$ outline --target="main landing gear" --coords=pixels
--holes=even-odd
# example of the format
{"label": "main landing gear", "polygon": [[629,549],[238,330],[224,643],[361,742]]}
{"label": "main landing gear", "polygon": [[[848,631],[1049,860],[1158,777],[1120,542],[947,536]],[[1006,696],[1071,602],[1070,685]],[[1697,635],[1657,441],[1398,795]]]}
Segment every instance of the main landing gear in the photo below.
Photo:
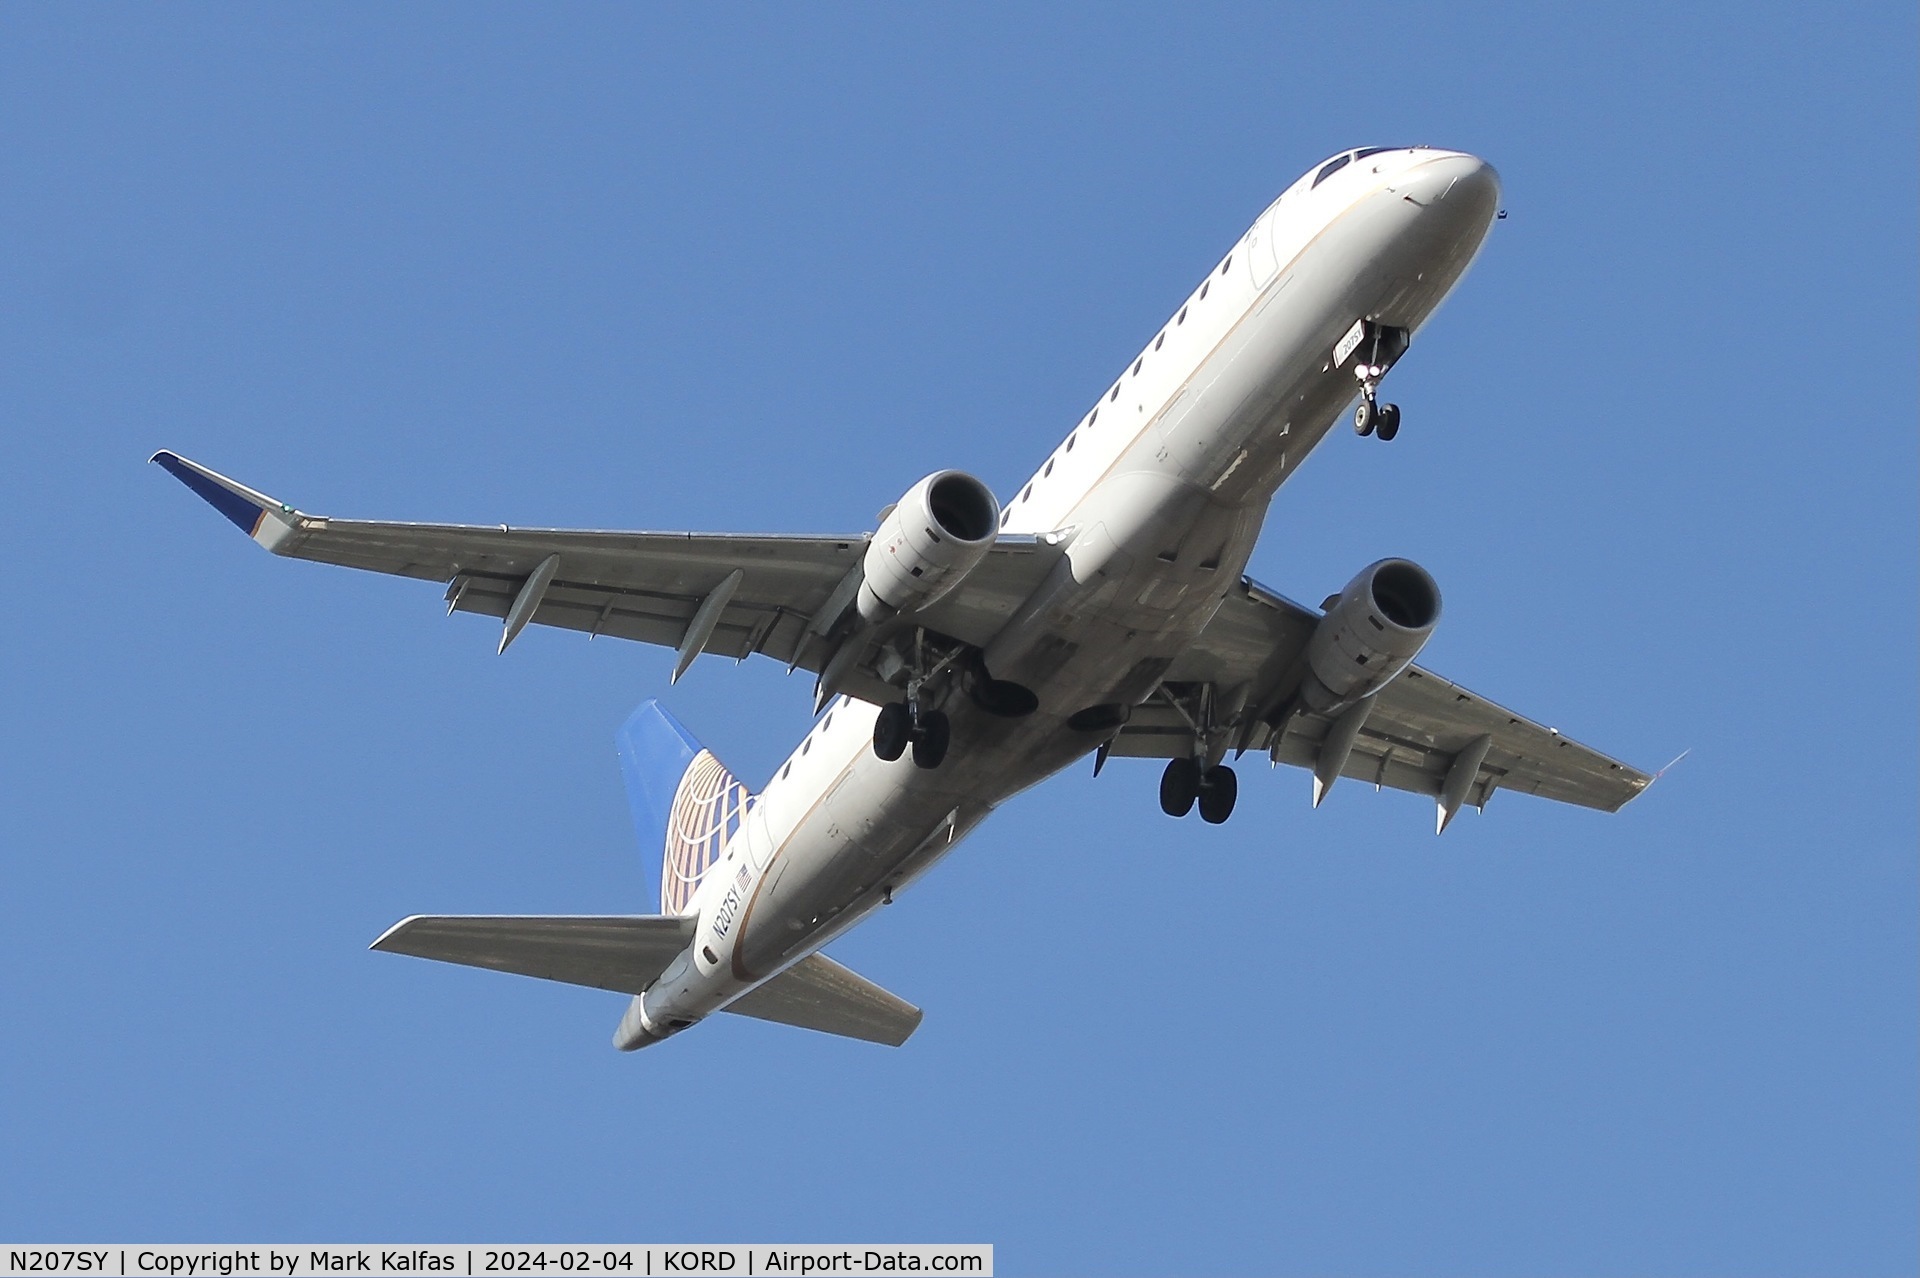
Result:
{"label": "main landing gear", "polygon": [[927,709],[916,715],[908,702],[891,702],[881,708],[874,725],[873,746],[876,757],[889,762],[899,759],[910,747],[914,764],[923,769],[937,768],[946,756],[950,740],[950,720],[944,711]]}
{"label": "main landing gear", "polygon": [[938,697],[927,690],[961,654],[960,648],[947,653],[929,668],[925,631],[915,628],[910,653],[899,659],[908,672],[904,700],[883,705],[876,717],[873,730],[873,750],[879,759],[893,763],[911,748],[913,763],[923,769],[936,769],[947,755],[952,731],[947,713],[929,706],[929,701],[937,703]]}
{"label": "main landing gear", "polygon": [[1202,821],[1217,825],[1225,822],[1233,811],[1237,797],[1237,778],[1232,768],[1223,764],[1203,768],[1197,759],[1183,757],[1170,760],[1160,783],[1160,804],[1165,814],[1175,817],[1186,816],[1197,803]]}

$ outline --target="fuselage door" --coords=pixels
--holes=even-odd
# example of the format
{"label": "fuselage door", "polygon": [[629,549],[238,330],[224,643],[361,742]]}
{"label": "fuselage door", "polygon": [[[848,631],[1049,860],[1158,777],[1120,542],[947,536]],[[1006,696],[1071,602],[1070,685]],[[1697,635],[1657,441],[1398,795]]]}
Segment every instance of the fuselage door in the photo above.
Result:
{"label": "fuselage door", "polygon": [[1271,282],[1278,268],[1278,262],[1274,239],[1274,230],[1279,208],[1275,206],[1262,215],[1249,233],[1246,254],[1251,281],[1256,291],[1263,289]]}
{"label": "fuselage door", "polygon": [[746,817],[742,829],[742,835],[745,839],[747,856],[756,872],[764,870],[772,855],[773,843],[762,803],[755,800]]}

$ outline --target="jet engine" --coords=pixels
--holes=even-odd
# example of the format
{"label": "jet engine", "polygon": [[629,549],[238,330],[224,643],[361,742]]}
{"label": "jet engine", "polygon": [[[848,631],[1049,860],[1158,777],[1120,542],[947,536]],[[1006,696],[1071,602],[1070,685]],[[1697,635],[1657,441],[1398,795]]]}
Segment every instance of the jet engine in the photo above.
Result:
{"label": "jet engine", "polygon": [[955,469],[932,473],[912,487],[885,516],[870,543],[864,559],[864,577],[857,600],[858,613],[869,622],[882,621],[898,613],[926,608],[956,587],[985,557],[997,534],[1001,510],[990,490],[979,479]]}
{"label": "jet engine", "polygon": [[1435,628],[1442,609],[1439,587],[1424,569],[1405,559],[1384,559],[1364,568],[1338,595],[1330,599],[1307,645],[1307,670],[1300,691],[1301,704],[1318,713],[1330,713],[1378,691],[1413,661]]}

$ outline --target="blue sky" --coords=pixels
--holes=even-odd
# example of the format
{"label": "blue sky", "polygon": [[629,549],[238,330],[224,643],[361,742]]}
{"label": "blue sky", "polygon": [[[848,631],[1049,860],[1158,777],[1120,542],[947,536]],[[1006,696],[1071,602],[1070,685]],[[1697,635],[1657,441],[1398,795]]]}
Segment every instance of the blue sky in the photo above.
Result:
{"label": "blue sky", "polygon": [[[1916,1255],[1916,104],[1912,6],[1028,7],[13,7],[0,14],[0,419],[9,445],[0,503],[11,537],[0,883],[0,1237],[22,1240],[990,1240],[1003,1273],[1907,1273]],[[1429,803],[1348,783],[1313,813],[1305,775],[1247,767],[1231,825],[1161,818],[1148,763],[1069,773],[1017,799],[902,902],[836,947],[837,957],[928,1008],[920,1035],[898,1052],[751,1023],[720,1023],[633,1058],[608,1047],[620,998],[364,952],[406,913],[647,910],[658,856],[630,831],[611,736],[635,702],[664,691],[670,653],[533,631],[498,658],[492,624],[443,614],[434,587],[272,560],[143,459],[168,446],[320,514],[578,526],[853,532],[926,471],[961,465],[1008,494],[1269,199],[1315,160],[1350,145],[1410,142],[1471,148],[1500,167],[1511,217],[1390,381],[1407,426],[1390,448],[1337,432],[1275,505],[1253,574],[1312,601],[1386,553],[1425,563],[1447,595],[1429,666],[1644,767],[1692,756],[1617,818],[1505,796],[1435,841]],[[666,701],[746,778],[761,779],[808,722],[808,686],[773,666],[703,661]]]}

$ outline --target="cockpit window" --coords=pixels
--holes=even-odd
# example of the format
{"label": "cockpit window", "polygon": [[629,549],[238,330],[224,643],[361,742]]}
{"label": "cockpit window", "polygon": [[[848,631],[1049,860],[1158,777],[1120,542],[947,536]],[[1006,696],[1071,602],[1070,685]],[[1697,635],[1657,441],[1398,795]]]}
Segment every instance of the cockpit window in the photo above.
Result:
{"label": "cockpit window", "polygon": [[1342,155],[1324,165],[1315,178],[1313,185],[1315,188],[1333,174],[1347,165],[1352,160],[1352,155]]}
{"label": "cockpit window", "polygon": [[1353,158],[1357,161],[1373,155],[1385,152],[1394,149],[1390,147],[1371,147],[1361,149],[1354,153]]}

